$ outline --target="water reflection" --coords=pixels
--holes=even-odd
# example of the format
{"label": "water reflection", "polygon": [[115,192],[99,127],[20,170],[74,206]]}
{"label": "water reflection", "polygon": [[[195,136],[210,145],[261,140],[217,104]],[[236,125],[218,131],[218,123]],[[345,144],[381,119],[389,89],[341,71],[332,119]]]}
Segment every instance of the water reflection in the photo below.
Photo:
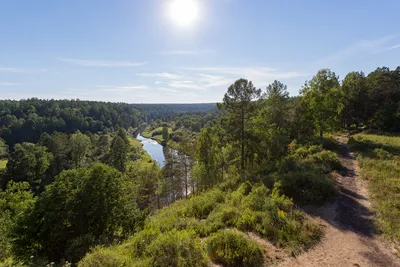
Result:
{"label": "water reflection", "polygon": [[165,164],[165,158],[163,148],[164,147],[157,142],[157,141],[147,138],[144,137],[139,134],[138,133],[137,140],[139,140],[143,145],[143,147],[152,158],[152,159],[156,160],[157,164],[162,168]]}

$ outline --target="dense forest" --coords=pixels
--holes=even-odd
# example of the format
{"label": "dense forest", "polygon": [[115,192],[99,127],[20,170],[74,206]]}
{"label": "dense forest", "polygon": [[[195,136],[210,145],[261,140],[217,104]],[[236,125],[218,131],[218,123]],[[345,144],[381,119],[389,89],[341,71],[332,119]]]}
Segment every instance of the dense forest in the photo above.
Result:
{"label": "dense forest", "polygon": [[[324,230],[299,207],[306,205],[320,205],[335,198],[337,188],[332,174],[341,169],[340,146],[333,137],[337,131],[355,132],[372,131],[394,135],[400,131],[400,66],[394,70],[379,68],[367,75],[362,72],[350,72],[342,80],[330,69],[322,69],[300,89],[300,95],[292,98],[283,82],[275,81],[263,89],[258,89],[250,80],[240,79],[230,85],[221,102],[216,104],[137,105],[70,100],[0,100],[0,176],[0,266],[44,266],[51,264],[61,266],[206,266],[211,262],[225,266],[260,266],[274,262],[257,240],[266,240],[288,256],[299,255],[319,242]],[[378,179],[371,179],[384,195],[375,195],[379,217],[376,227],[391,241],[400,243],[400,204],[397,191],[400,186],[400,175],[387,176],[387,183],[380,185]],[[348,142],[360,157],[362,170],[373,172],[375,165],[389,163],[396,174],[400,148],[392,139],[381,144],[367,135],[356,135]],[[135,138],[137,131],[158,141],[165,147],[165,165],[161,169]],[[390,198],[390,209],[382,200],[385,196]]]}

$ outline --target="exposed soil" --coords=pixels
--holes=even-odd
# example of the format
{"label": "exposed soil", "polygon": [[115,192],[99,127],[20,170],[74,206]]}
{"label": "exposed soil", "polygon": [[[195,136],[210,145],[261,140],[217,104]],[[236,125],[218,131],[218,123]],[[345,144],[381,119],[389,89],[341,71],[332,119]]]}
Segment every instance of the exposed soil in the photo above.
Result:
{"label": "exposed soil", "polygon": [[393,250],[376,233],[372,221],[373,213],[371,209],[371,204],[368,198],[368,190],[365,182],[360,179],[359,174],[359,167],[357,162],[347,146],[348,136],[341,136],[337,138],[341,148],[341,162],[343,167],[340,173],[335,174],[339,193],[335,201],[320,207],[305,207],[304,210],[314,217],[318,218],[325,231],[325,234],[320,243],[309,251],[304,253],[297,257],[290,257],[286,258],[280,263],[276,265],[280,267],[317,266],[336,266],[345,267],[349,266],[370,267],[400,267],[400,258],[395,255]]}

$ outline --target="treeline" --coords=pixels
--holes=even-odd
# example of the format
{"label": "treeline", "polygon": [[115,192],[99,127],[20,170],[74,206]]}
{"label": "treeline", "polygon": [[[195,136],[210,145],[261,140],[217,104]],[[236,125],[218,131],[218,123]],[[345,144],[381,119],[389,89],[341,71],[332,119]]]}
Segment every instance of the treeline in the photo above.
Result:
{"label": "treeline", "polygon": [[[16,144],[9,154],[6,169],[0,172],[0,185],[4,190],[10,181],[19,182],[28,182],[33,192],[37,195],[43,191],[45,186],[54,182],[54,178],[64,170],[86,168],[91,166],[96,163],[103,163],[111,166],[122,172],[125,171],[127,162],[138,158],[138,151],[132,148],[126,132],[123,128],[119,128],[116,132],[105,134],[83,134],[79,132],[72,134],[57,132],[51,134],[45,133],[42,134],[38,143],[33,143],[25,142]],[[8,150],[4,142],[0,138],[0,147],[3,146]]]}
{"label": "treeline", "polygon": [[152,123],[153,120],[160,119],[163,121],[173,121],[177,114],[184,113],[195,113],[212,112],[216,111],[216,103],[201,103],[199,104],[133,104],[134,107],[142,113],[144,114],[145,120],[148,123]]}
{"label": "treeline", "polygon": [[89,101],[71,100],[41,100],[33,98],[31,99],[17,101],[5,100],[0,100],[0,137],[4,139],[11,148],[17,143],[26,142],[31,142],[36,143],[43,132],[51,133],[55,131],[66,133],[74,133],[78,130],[83,133],[87,132],[96,133],[102,132],[106,133],[114,130],[117,125],[122,128],[137,127],[141,119],[141,113],[130,104],[118,103],[110,103]]}
{"label": "treeline", "polygon": [[393,70],[386,67],[381,67],[366,75],[362,72],[352,72],[346,75],[340,86],[342,93],[342,98],[338,102],[343,104],[342,117],[341,121],[343,127],[364,125],[370,128],[378,129],[383,131],[400,132],[400,66]]}

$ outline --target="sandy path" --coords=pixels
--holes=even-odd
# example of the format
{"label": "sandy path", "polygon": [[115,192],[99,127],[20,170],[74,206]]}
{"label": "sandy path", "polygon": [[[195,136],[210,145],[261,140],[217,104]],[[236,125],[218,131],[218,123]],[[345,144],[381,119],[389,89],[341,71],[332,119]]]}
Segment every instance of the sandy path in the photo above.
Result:
{"label": "sandy path", "polygon": [[339,189],[339,195],[334,202],[318,208],[306,207],[305,211],[319,218],[325,230],[325,235],[319,244],[311,250],[302,254],[296,258],[291,257],[286,259],[278,265],[279,267],[316,266],[336,266],[345,267],[349,266],[370,267],[400,267],[400,258],[396,257],[391,249],[375,234],[371,219],[373,215],[371,211],[371,204],[368,199],[368,193],[366,185],[361,180],[358,175],[359,171],[358,164],[353,155],[346,144],[348,137],[342,136],[337,139],[341,145],[341,161],[344,169],[338,174],[336,178]]}

